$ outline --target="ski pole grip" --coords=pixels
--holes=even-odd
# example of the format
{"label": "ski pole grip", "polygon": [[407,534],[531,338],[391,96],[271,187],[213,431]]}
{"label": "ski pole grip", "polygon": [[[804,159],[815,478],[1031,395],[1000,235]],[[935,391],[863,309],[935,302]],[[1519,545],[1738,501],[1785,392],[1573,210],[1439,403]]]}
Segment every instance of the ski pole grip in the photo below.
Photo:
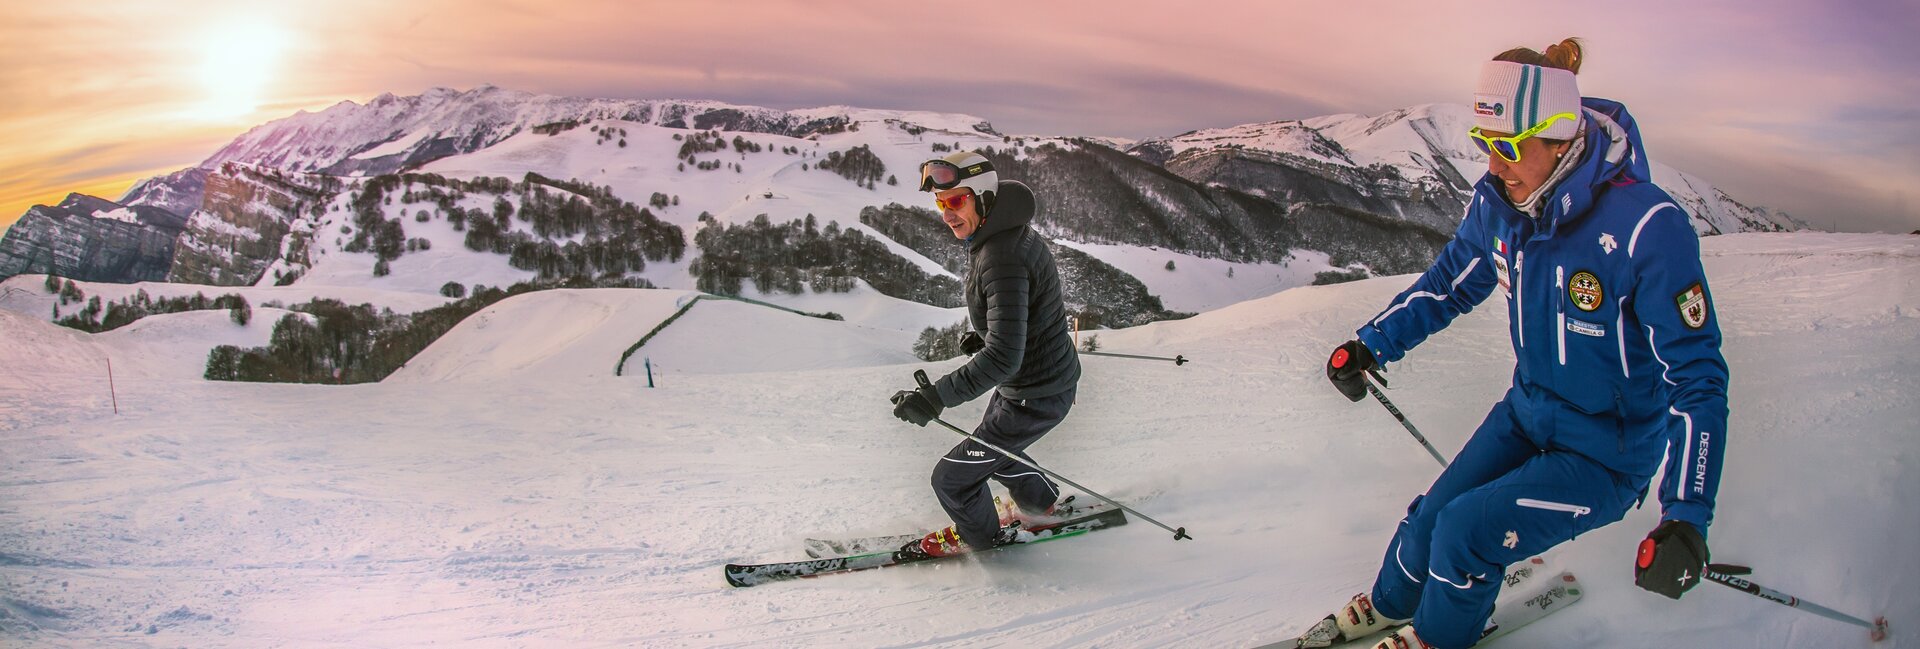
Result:
{"label": "ski pole grip", "polygon": [[1653,561],[1656,548],[1656,542],[1651,538],[1647,538],[1642,541],[1638,548],[1636,562],[1637,567],[1643,570],[1648,568]]}
{"label": "ski pole grip", "polygon": [[1335,351],[1331,358],[1331,365],[1336,369],[1344,369],[1350,359],[1350,353],[1344,348],[1340,348]]}
{"label": "ski pole grip", "polygon": [[931,383],[925,371],[923,370],[915,370],[914,377],[917,383],[921,387],[931,387]]}

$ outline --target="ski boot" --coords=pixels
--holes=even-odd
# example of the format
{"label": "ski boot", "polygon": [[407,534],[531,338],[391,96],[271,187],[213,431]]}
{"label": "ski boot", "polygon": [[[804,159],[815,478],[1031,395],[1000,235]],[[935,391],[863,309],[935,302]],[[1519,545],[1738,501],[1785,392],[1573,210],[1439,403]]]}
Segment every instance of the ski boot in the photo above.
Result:
{"label": "ski boot", "polygon": [[1360,639],[1403,621],[1388,619],[1374,611],[1369,595],[1363,593],[1356,595],[1338,611],[1322,619],[1297,638],[1297,646],[1303,649],[1328,647],[1345,642]]}
{"label": "ski boot", "polygon": [[1431,647],[1418,638],[1413,627],[1409,625],[1400,627],[1379,642],[1373,645],[1372,649],[1431,649]]}
{"label": "ski boot", "polygon": [[[1064,504],[1072,501],[1072,497],[1050,508],[1046,514],[1036,516],[1026,513],[1009,499],[994,496],[994,505],[1000,527],[994,539],[994,547],[1028,541],[1035,537],[1029,528],[1058,521],[1052,516]],[[950,525],[904,545],[901,549],[903,553],[916,558],[935,558],[965,553],[972,550],[960,538],[955,527]]]}
{"label": "ski boot", "polygon": [[1070,510],[1063,506],[1072,499],[1049,506],[1044,513],[1031,513],[1020,507],[1010,499],[996,497],[995,502],[1000,524],[1003,528],[1010,524],[1018,523],[1021,528],[1030,529],[1059,522],[1065,518],[1062,514]]}
{"label": "ski boot", "polygon": [[[972,552],[972,548],[959,537],[954,526],[948,526],[905,544],[899,549],[902,555],[914,559],[940,558]],[[993,542],[994,547],[1030,541],[1034,538],[1034,534],[1022,528],[1021,523],[1017,521],[1010,521],[996,532]]]}

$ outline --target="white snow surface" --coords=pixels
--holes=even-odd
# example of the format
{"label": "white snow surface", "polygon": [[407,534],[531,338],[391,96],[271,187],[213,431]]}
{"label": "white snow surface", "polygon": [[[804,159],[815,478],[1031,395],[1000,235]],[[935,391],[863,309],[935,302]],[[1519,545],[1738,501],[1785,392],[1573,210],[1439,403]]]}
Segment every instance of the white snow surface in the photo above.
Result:
{"label": "white snow surface", "polygon": [[[1074,412],[1030,451],[1042,464],[1194,534],[1183,542],[1145,522],[1075,539],[963,560],[730,590],[719,577],[724,562],[802,559],[803,537],[898,533],[945,524],[926,475],[957,436],[895,421],[886,399],[922,367],[937,375],[961,364],[899,362],[891,340],[861,346],[861,328],[737,303],[700,303],[648,345],[674,372],[652,390],[635,377],[608,378],[618,342],[680,299],[671,291],[559,291],[515,297],[457,328],[407,370],[421,379],[349,386],[214,383],[147,369],[248,334],[220,317],[172,317],[124,332],[88,336],[45,323],[43,314],[0,310],[0,640],[8,647],[536,647],[1245,647],[1290,636],[1369,584],[1397,521],[1439,469],[1381,407],[1340,398],[1321,373],[1324,356],[1412,279],[1406,276],[1289,290],[1194,317],[1101,334],[1108,351],[1188,356],[1187,366],[1088,356]],[[1629,567],[1637,543],[1658,519],[1654,503],[1549,554],[1587,584],[1583,603],[1495,642],[1492,647],[1920,647],[1919,539],[1920,462],[1920,236],[1795,234],[1733,234],[1702,240],[1731,368],[1732,424],[1711,556],[1756,567],[1755,581],[1855,615],[1889,617],[1894,637],[1869,646],[1865,632],[1707,583],[1676,602],[1635,589]],[[1392,398],[1444,453],[1454,453],[1506,387],[1512,361],[1502,310],[1489,305],[1462,317],[1392,368]],[[985,399],[947,410],[946,420],[970,427]],[[100,370],[114,358],[119,415]],[[432,380],[464,362],[475,380]],[[846,359],[837,368],[797,368],[825,357]]]}
{"label": "white snow surface", "polygon": [[904,331],[851,325],[742,302],[708,297],[690,305],[702,294],[684,291],[615,289],[539,291],[506,299],[468,318],[386,380],[393,383],[496,381],[534,379],[553,380],[613,378],[623,353],[684,307],[686,313],[636,351],[621,376],[644,377],[643,360],[680,373],[719,374],[881,365],[914,362],[909,351],[914,338]]}
{"label": "white snow surface", "polygon": [[[1139,279],[1153,295],[1161,297],[1163,306],[1174,311],[1197,312],[1209,311],[1247,300],[1268,296],[1293,287],[1311,285],[1317,273],[1335,268],[1325,253],[1300,249],[1285,263],[1238,263],[1141,246],[1083,243],[1056,239],[1059,244],[1086,253]],[[1168,262],[1174,262],[1174,270],[1165,270]]]}

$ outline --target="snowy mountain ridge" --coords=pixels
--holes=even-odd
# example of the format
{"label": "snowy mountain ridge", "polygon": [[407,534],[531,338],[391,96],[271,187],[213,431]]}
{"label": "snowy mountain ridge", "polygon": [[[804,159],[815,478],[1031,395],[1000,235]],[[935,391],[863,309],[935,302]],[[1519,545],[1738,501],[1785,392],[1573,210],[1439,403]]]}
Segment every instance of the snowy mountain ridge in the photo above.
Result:
{"label": "snowy mountain ridge", "polygon": [[[1303,162],[1306,168],[1327,167],[1357,169],[1384,166],[1434,189],[1447,188],[1471,193],[1471,184],[1485,173],[1487,159],[1466,135],[1473,123],[1470,111],[1462,104],[1424,104],[1377,115],[1341,114],[1201,130],[1166,138],[1142,140],[1129,150],[1138,155],[1162,158],[1172,166],[1185,159],[1226,152],[1251,151]],[[1703,180],[1651,159],[1654,181],[1680,202],[1694,219],[1696,231],[1702,234],[1809,229],[1807,224],[1779,211],[1742,204]]]}
{"label": "snowy mountain ridge", "polygon": [[[813,217],[870,235],[894,254],[934,277],[953,273],[859,220],[866,208],[926,204],[910,178],[919,162],[957,148],[991,149],[1007,175],[1034,185],[1046,208],[1035,223],[1041,233],[1123,270],[1103,278],[1133,277],[1175,310],[1200,311],[1323,279],[1321,273],[1355,276],[1408,272],[1424,265],[1456,226],[1467,190],[1485,165],[1463,135],[1468,123],[1462,107],[1432,103],[1375,116],[1337,115],[1192,132],[1172,138],[1138,141],[1005,136],[974,115],[834,106],[788,111],[707,101],[595,99],[539,95],[486,86],[464,91],[439,88],[414,96],[381,95],[363,104],[348,102],[257,126],[221,149],[200,166],[148,180],[128,192],[127,205],[173,210],[189,223],[168,278],[193,283],[341,282],[433,292],[449,281],[517,282],[534,276],[524,260],[515,268],[470,252],[459,222],[441,228],[451,208],[492,212],[488,200],[386,207],[380,217],[409,229],[394,270],[426,276],[381,277],[371,256],[352,245],[370,225],[347,218],[355,183],[405,169],[468,180],[484,177],[520,181],[527,173],[603,187],[693,235],[703,213],[724,224],[748,224],[763,213],[776,224]],[[1689,209],[1702,233],[1778,228],[1776,213],[1746,208],[1688,175],[1665,184]],[[821,168],[823,158],[860,150],[880,176],[855,181]],[[691,289],[690,260],[655,265],[643,275],[656,286]],[[778,155],[722,150],[688,151],[684,137],[716,132],[723,141],[769,147]],[[27,272],[48,255],[42,244],[0,261]],[[269,175],[311,175],[297,183],[339,194],[312,196]],[[1186,269],[1209,268],[1211,277],[1158,268],[1176,262]],[[509,234],[533,229],[522,222],[501,222]],[[553,240],[556,246],[586,243],[576,236]],[[649,205],[656,194],[672,197],[672,205]],[[517,210],[523,198],[500,196]]]}
{"label": "snowy mountain ridge", "polygon": [[484,85],[465,91],[436,87],[418,95],[398,96],[386,92],[362,104],[345,100],[320,111],[304,111],[250,129],[192,169],[136,184],[124,199],[131,204],[153,204],[185,215],[198,205],[192,170],[210,170],[225,162],[243,162],[288,170],[353,176],[389,173],[444,157],[483,149],[518,133],[544,124],[608,119],[690,129],[720,129],[800,135],[842,127],[856,119],[887,118],[924,121],[932,127],[992,131],[984,120],[964,115],[827,107],[791,112],[705,100],[634,100],[567,97],[529,93]]}

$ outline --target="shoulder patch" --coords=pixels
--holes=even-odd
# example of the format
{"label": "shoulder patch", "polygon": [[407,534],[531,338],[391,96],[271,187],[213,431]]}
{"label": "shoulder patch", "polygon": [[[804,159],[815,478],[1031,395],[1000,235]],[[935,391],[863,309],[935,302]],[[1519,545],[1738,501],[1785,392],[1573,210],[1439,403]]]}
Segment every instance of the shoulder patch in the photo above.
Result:
{"label": "shoulder patch", "polygon": [[1604,290],[1599,280],[1595,274],[1589,271],[1582,270],[1575,273],[1568,282],[1568,288],[1569,298],[1575,307],[1582,311],[1591,312],[1597,310],[1603,304]]}
{"label": "shoulder patch", "polygon": [[1701,284],[1695,283],[1687,289],[1678,294],[1675,299],[1682,322],[1688,327],[1694,329],[1700,329],[1705,325],[1708,319],[1708,311],[1707,299]]}

